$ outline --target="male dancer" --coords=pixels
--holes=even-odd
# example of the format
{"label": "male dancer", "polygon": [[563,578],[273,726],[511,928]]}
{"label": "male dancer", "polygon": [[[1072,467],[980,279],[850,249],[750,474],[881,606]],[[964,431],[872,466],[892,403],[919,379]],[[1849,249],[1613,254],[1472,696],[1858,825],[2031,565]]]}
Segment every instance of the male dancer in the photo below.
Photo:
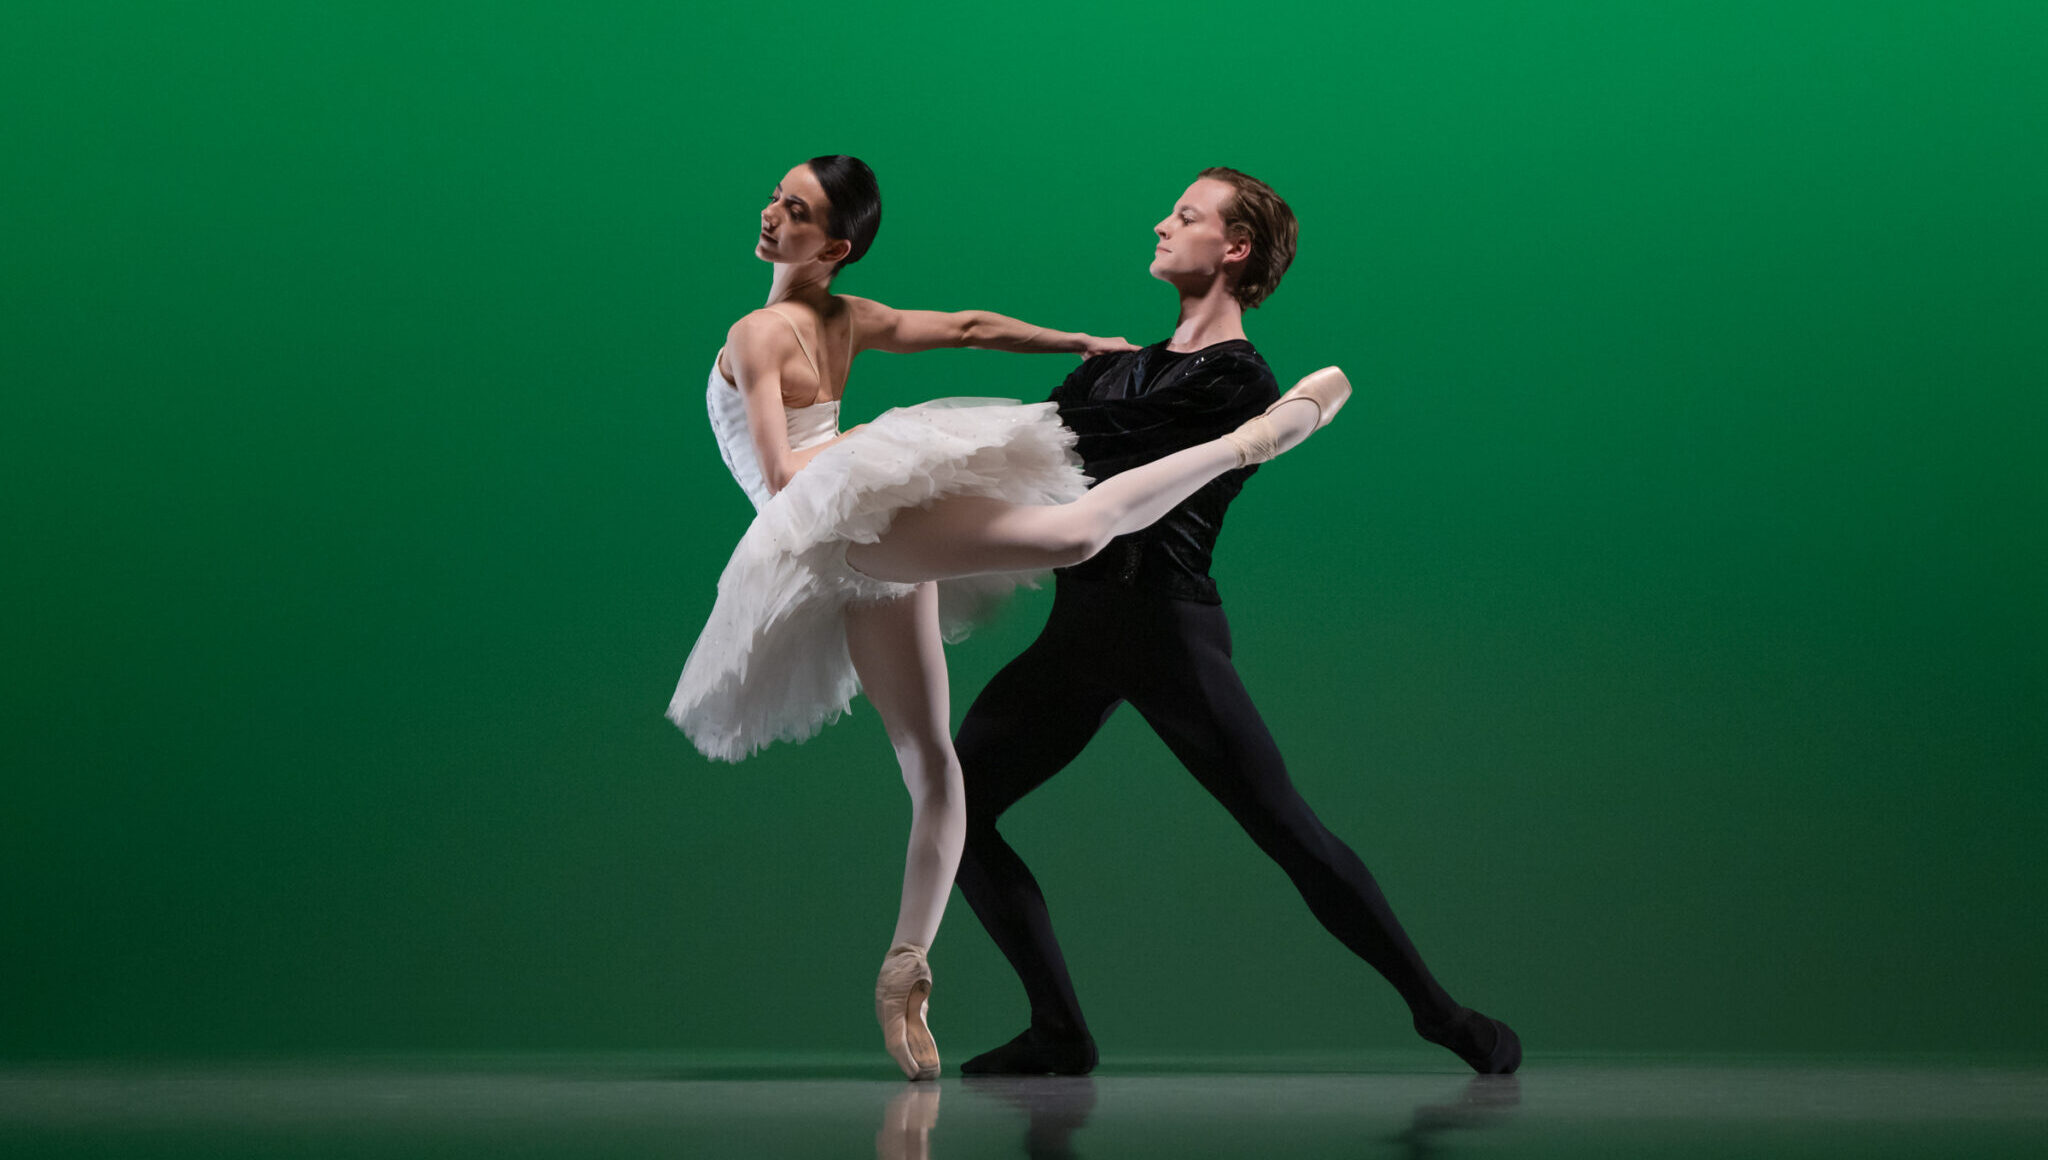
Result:
{"label": "male dancer", "polygon": [[[1458,1005],[1433,978],[1360,859],[1321,824],[1293,788],[1276,747],[1231,662],[1228,631],[1209,566],[1225,510],[1255,467],[1227,472],[1147,529],[1118,538],[1088,562],[1058,571],[1054,607],[1039,639],[992,680],[971,707],[955,740],[965,779],[969,827],[957,881],[968,902],[1021,977],[1031,1005],[1031,1026],[1015,1039],[962,1065],[965,1074],[1085,1074],[1098,1058],[1035,878],[995,827],[1001,813],[1074,759],[1117,705],[1130,701],[1190,771],[1284,870],[1327,930],[1383,974],[1409,1004],[1418,1034],[1455,1052],[1480,1074],[1512,1073],[1522,1060],[1519,1040],[1505,1024]],[[1149,270],[1180,293],[1180,318],[1171,339],[1139,350],[1088,359],[1052,395],[1092,478],[1099,480],[1231,431],[1278,397],[1277,380],[1245,336],[1241,317],[1275,289],[1295,252],[1297,225],[1288,205],[1264,183],[1230,168],[1205,169],[1154,231],[1160,239]]]}

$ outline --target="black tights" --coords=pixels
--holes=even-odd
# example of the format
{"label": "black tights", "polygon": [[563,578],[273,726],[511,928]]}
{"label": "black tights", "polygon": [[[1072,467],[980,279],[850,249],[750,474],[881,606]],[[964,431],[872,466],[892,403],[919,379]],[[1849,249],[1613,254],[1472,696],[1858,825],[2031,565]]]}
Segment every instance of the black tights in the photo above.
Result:
{"label": "black tights", "polygon": [[1224,805],[1265,853],[1282,867],[1325,928],[1390,981],[1421,1023],[1441,1023],[1458,1009],[1421,960],[1364,863],[1320,822],[1293,787],[1278,750],[1230,661],[1229,630],[1220,606],[1168,599],[1106,583],[1062,579],[1048,624],[1036,642],[992,679],[970,709],[955,740],[967,787],[968,831],[957,884],[1020,978],[1030,999],[1033,1031],[1058,1039],[1087,1038],[1087,1029],[1038,883],[995,826],[1003,811],[1073,761],[1118,704],[1129,701],[1208,792]]}

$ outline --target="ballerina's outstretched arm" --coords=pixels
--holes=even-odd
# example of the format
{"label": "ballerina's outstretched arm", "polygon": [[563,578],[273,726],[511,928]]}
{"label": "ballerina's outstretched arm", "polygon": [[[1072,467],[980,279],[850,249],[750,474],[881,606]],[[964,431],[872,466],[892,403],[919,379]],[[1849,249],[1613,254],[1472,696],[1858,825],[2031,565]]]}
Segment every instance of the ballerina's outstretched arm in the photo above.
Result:
{"label": "ballerina's outstretched arm", "polygon": [[873,300],[850,295],[840,295],[854,311],[857,349],[874,349],[892,353],[910,353],[949,348],[972,348],[1022,353],[1079,353],[1085,358],[1138,348],[1122,338],[1052,330],[997,313],[979,310],[952,312],[895,308]]}
{"label": "ballerina's outstretched arm", "polygon": [[[856,426],[825,442],[795,451],[788,444],[785,411],[812,403],[824,387],[787,322],[764,310],[745,315],[729,330],[726,347],[732,378],[744,396],[750,435],[769,493],[777,493],[821,451],[859,430]],[[1135,349],[1127,340],[1047,329],[998,313],[975,310],[956,312],[900,310],[869,299],[841,295],[851,312],[848,359],[864,348],[899,353],[969,347],[1025,353],[1080,353],[1084,357]]]}

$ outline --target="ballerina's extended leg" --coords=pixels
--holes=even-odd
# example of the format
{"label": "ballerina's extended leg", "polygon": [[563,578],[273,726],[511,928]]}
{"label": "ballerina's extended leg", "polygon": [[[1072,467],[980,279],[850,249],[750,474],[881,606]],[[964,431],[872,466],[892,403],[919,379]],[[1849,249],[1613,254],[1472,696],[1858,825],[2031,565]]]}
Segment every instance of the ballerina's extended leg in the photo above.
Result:
{"label": "ballerina's extended leg", "polygon": [[862,573],[881,580],[915,582],[997,572],[1039,570],[1076,564],[1096,554],[1113,538],[1149,526],[1217,476],[1248,463],[1263,462],[1296,445],[1335,416],[1351,390],[1342,372],[1331,366],[1306,377],[1265,412],[1224,437],[1186,449],[1109,478],[1070,504],[1025,505],[978,497],[957,496],[899,513],[889,529],[874,543],[848,545],[846,561]]}

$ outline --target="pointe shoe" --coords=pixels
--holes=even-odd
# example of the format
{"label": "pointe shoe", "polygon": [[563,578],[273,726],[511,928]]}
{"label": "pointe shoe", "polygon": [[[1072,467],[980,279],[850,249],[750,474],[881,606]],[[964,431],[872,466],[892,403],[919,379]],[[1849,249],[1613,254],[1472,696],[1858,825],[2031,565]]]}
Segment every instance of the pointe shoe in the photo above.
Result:
{"label": "pointe shoe", "polygon": [[1238,452],[1240,467],[1265,462],[1299,443],[1297,439],[1282,445],[1282,435],[1269,418],[1279,407],[1297,401],[1306,401],[1317,406],[1318,418],[1310,433],[1328,424],[1351,396],[1351,385],[1341,370],[1333,366],[1316,371],[1305,377],[1260,415],[1249,420],[1224,437]]}
{"label": "pointe shoe", "polygon": [[887,1050],[910,1080],[934,1079],[939,1074],[941,1060],[926,1020],[932,976],[926,957],[926,946],[901,942],[891,948],[882,965],[875,990],[876,1014]]}

